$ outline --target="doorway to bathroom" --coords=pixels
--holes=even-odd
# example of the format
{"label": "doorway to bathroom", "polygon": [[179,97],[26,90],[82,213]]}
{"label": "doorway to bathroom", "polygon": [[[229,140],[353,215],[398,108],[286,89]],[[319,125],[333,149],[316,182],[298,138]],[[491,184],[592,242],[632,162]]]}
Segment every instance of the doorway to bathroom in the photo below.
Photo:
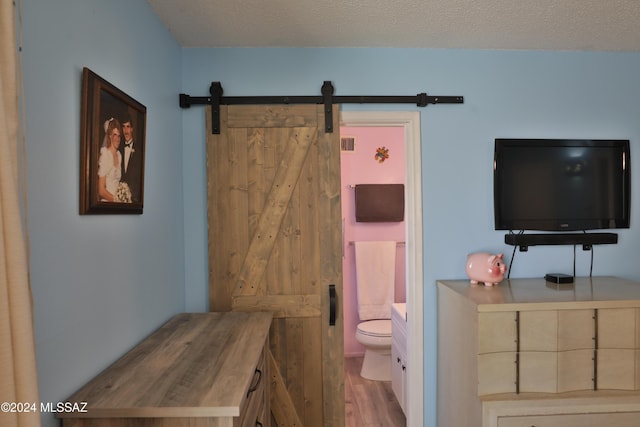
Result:
{"label": "doorway to bathroom", "polygon": [[[403,223],[372,230],[369,236],[346,234],[345,229],[353,219],[343,218],[343,255],[346,262],[353,263],[354,240],[393,240],[397,242],[396,283],[401,283],[400,288],[396,285],[394,301],[407,303],[407,355],[408,365],[406,407],[406,426],[423,425],[423,342],[422,307],[423,303],[422,244],[421,158],[420,151],[420,112],[341,112],[341,131],[342,147],[346,156],[357,153],[371,166],[356,164],[357,168],[368,167],[370,175],[359,175],[371,183],[403,183],[405,187],[405,214]],[[349,273],[352,265],[344,265],[344,299],[343,310],[345,322],[345,366],[353,371],[360,358],[354,358],[363,348],[354,340],[358,319],[354,285],[355,273]],[[351,175],[344,174],[342,181],[343,204],[353,202],[355,185],[368,182],[355,180]],[[367,133],[378,135],[373,144],[364,142]],[[347,395],[347,426],[352,408]],[[345,388],[349,387],[349,377],[345,381]],[[385,400],[385,387],[380,394]],[[385,403],[375,401],[373,406]]]}

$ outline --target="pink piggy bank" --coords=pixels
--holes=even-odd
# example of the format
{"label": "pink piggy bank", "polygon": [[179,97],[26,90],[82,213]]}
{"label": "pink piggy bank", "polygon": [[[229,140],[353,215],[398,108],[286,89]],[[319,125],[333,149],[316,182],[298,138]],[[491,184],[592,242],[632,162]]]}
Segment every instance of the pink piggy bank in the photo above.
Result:
{"label": "pink piggy bank", "polygon": [[505,255],[501,254],[492,254],[481,252],[468,254],[466,268],[466,273],[470,279],[471,284],[476,284],[480,282],[487,286],[492,286],[497,284],[503,280],[506,270],[506,266],[503,259]]}

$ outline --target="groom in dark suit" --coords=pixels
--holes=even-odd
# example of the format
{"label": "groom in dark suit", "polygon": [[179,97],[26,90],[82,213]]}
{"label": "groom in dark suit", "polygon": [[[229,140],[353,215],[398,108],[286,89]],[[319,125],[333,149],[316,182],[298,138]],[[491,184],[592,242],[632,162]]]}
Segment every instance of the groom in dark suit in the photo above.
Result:
{"label": "groom in dark suit", "polygon": [[121,146],[123,163],[122,166],[122,176],[121,181],[126,182],[131,190],[132,202],[141,202],[142,170],[143,147],[134,141],[134,124],[129,113],[122,118],[122,131],[124,142]]}

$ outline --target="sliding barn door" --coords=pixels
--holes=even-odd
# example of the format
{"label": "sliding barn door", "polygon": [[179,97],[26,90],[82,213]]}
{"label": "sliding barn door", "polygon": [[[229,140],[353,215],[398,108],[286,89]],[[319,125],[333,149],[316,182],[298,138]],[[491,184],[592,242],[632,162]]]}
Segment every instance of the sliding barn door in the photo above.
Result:
{"label": "sliding barn door", "polygon": [[[220,135],[211,134],[211,107],[207,108],[207,147],[210,310],[215,311],[269,311],[275,315],[270,333],[271,387],[272,414],[278,426],[344,426],[343,324],[340,303],[342,295],[342,249],[340,195],[339,135],[338,108],[333,107],[334,133],[325,133],[323,107],[319,105],[272,105],[268,106],[221,106]],[[332,302],[336,300],[335,323],[330,325]],[[330,298],[330,287],[335,289],[336,298]]]}

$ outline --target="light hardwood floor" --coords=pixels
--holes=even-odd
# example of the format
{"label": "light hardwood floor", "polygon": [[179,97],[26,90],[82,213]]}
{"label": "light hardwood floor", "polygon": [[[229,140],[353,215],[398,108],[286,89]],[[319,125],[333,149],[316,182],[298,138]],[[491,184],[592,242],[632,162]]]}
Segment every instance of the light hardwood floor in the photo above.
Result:
{"label": "light hardwood floor", "polygon": [[346,427],[406,427],[406,419],[392,390],[391,382],[372,381],[362,378],[360,373],[363,357],[350,357],[345,359],[345,392],[346,414]]}

